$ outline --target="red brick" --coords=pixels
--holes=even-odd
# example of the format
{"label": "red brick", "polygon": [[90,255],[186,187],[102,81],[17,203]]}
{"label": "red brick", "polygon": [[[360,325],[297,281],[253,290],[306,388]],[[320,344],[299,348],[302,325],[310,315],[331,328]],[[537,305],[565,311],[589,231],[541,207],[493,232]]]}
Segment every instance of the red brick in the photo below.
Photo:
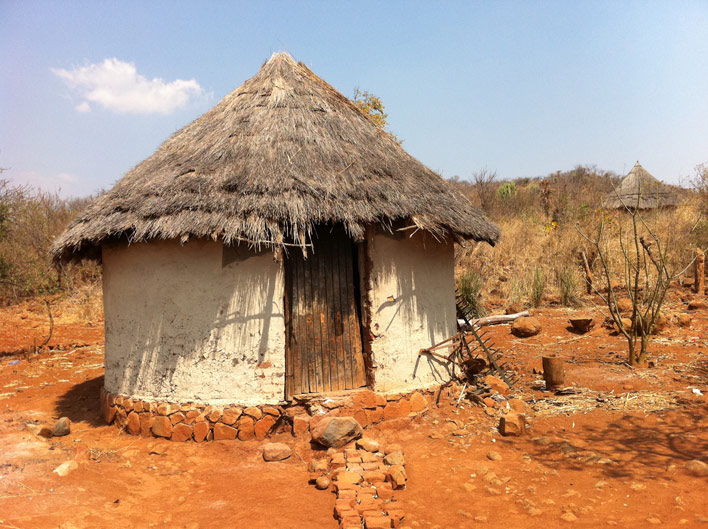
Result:
{"label": "red brick", "polygon": [[364,524],[366,529],[391,529],[391,520],[384,516],[364,516]]}
{"label": "red brick", "polygon": [[405,517],[405,512],[399,509],[394,509],[390,510],[386,510],[388,516],[391,520],[392,527],[397,529],[401,526],[401,522]]}
{"label": "red brick", "polygon": [[334,515],[339,519],[343,518],[343,513],[347,512],[352,511],[355,504],[354,500],[348,499],[336,499],[335,502],[334,511]]}
{"label": "red brick", "polygon": [[381,482],[385,481],[386,476],[383,472],[375,471],[365,471],[363,474],[363,478],[365,482],[372,483],[377,482]]}

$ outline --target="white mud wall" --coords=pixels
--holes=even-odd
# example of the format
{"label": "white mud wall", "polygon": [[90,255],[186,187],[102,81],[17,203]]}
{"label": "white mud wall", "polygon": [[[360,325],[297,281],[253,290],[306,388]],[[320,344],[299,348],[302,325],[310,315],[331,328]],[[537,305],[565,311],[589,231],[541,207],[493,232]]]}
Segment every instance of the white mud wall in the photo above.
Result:
{"label": "white mud wall", "polygon": [[126,246],[108,246],[103,248],[103,282],[105,313],[105,386],[107,391],[148,400],[160,400],[180,402],[262,404],[282,401],[284,393],[285,334],[284,329],[284,281],[282,264],[275,261],[272,252],[257,254],[244,247],[224,247],[219,241],[193,240],[182,246],[176,241],[157,241]]}
{"label": "white mud wall", "polygon": [[375,368],[375,391],[392,393],[430,386],[447,381],[450,377],[447,365],[428,355],[418,356],[419,351],[452,336],[456,331],[454,268],[454,246],[452,242],[438,242],[429,234],[419,232],[413,237],[375,233],[367,243],[371,263],[369,296],[371,315],[371,328],[374,338],[371,345]]}

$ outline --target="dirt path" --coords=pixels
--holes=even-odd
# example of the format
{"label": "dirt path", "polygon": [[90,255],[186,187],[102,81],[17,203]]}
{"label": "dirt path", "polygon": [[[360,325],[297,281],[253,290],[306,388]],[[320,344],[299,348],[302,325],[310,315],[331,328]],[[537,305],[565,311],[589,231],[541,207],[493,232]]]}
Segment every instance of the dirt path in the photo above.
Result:
{"label": "dirt path", "polygon": [[[623,341],[601,326],[581,338],[568,332],[564,309],[540,310],[544,330],[539,336],[525,340],[514,339],[504,325],[489,332],[518,367],[523,382],[514,390],[535,409],[529,432],[523,438],[503,439],[495,429],[498,420],[468,402],[457,409],[445,404],[414,420],[402,419],[379,425],[367,434],[383,442],[399,442],[405,451],[408,488],[395,496],[407,516],[402,525],[413,528],[617,526],[622,527],[695,527],[708,520],[708,478],[688,475],[683,466],[692,459],[708,460],[708,404],[692,388],[708,389],[704,360],[708,342],[705,315],[695,315],[692,329],[673,327],[659,337],[652,349],[657,369],[632,370],[623,365]],[[279,463],[263,463],[257,442],[178,443],[127,436],[103,424],[98,415],[98,391],[102,383],[102,323],[65,322],[58,318],[51,350],[29,359],[23,352],[42,332],[42,314],[20,309],[0,310],[0,514],[0,528],[53,529],[170,527],[196,529],[231,527],[278,527],[337,528],[332,512],[334,496],[307,485],[306,461],[312,457],[308,446],[283,435],[299,455]],[[579,394],[561,397],[543,392],[540,382],[541,353],[557,352],[565,358],[568,381],[579,389]],[[47,440],[35,434],[41,425],[52,424],[60,416],[68,416],[74,425],[70,436]],[[67,460],[79,466],[63,478],[52,471]],[[463,426],[464,436],[451,435]]]}

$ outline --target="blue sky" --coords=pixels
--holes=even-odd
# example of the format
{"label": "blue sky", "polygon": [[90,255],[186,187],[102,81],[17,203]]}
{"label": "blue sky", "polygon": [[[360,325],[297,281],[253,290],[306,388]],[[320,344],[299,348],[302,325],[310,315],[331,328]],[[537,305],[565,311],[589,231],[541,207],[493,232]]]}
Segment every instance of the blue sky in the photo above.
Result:
{"label": "blue sky", "polygon": [[382,97],[389,114],[390,126],[410,153],[445,177],[467,177],[483,167],[496,171],[499,177],[538,176],[586,163],[625,174],[637,159],[658,178],[673,183],[687,180],[696,165],[708,161],[708,1],[623,2],[393,2],[133,2],[0,0],[0,167],[7,168],[1,177],[79,196],[108,187],[157,148],[172,133],[195,118],[252,75],[273,52],[286,50],[350,98],[356,86]]}

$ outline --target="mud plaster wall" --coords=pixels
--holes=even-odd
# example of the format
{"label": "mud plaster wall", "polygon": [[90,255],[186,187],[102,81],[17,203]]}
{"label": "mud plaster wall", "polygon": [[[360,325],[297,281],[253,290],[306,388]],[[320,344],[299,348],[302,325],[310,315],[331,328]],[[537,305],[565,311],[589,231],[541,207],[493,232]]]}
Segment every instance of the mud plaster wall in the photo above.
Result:
{"label": "mud plaster wall", "polygon": [[283,399],[284,386],[285,337],[283,311],[284,283],[282,264],[274,261],[272,252],[258,254],[241,247],[224,247],[220,242],[197,240],[181,245],[176,241],[158,241],[103,249],[103,282],[106,332],[105,387],[108,392],[127,395],[146,400],[170,400],[184,402],[251,404],[277,403]]}
{"label": "mud plaster wall", "polygon": [[371,315],[371,330],[374,336],[371,346],[375,371],[375,391],[392,392],[425,387],[447,381],[450,376],[446,366],[429,356],[418,357],[418,351],[452,336],[456,331],[454,276],[454,246],[452,242],[442,243],[438,242],[428,234],[419,231],[415,236],[375,234],[368,240],[368,251],[371,262],[369,296]]}

